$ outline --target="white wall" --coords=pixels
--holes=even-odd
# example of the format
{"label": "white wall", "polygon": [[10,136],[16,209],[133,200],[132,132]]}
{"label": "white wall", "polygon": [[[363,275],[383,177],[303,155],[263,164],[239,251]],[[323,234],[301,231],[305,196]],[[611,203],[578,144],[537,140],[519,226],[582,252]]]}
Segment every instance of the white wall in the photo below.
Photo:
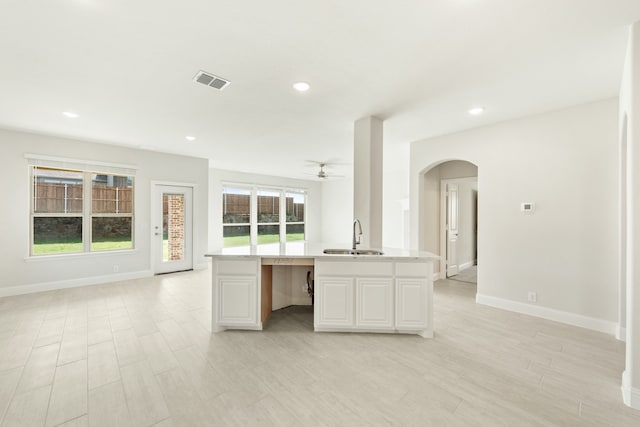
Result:
{"label": "white wall", "polygon": [[320,240],[328,245],[340,247],[351,247],[352,227],[352,223],[354,219],[353,200],[353,180],[349,178],[339,180],[327,181],[322,183],[322,204],[321,208],[322,216],[322,231]]}
{"label": "white wall", "polygon": [[275,310],[293,305],[311,305],[311,298],[306,290],[306,273],[311,270],[311,279],[313,279],[314,269],[312,266],[273,266],[272,281],[272,309]]}
{"label": "white wall", "polygon": [[[0,169],[0,180],[3,184],[3,211],[0,223],[2,274],[0,278],[0,296],[77,285],[119,280],[151,274],[150,249],[150,189],[152,180],[191,183],[196,184],[194,218],[194,263],[197,267],[206,265],[205,253],[207,245],[208,160],[172,155],[21,132],[0,130],[0,143],[3,165]],[[137,167],[135,182],[135,251],[122,253],[98,253],[64,256],[29,258],[29,199],[30,191],[29,168],[25,157],[26,153],[80,160],[132,165]],[[114,275],[113,265],[118,265],[119,273]]]}
{"label": "white wall", "polygon": [[271,186],[279,188],[307,190],[307,203],[305,207],[305,233],[307,241],[318,242],[322,240],[323,209],[321,205],[323,201],[322,192],[322,186],[319,181],[301,180],[265,175],[253,174],[217,169],[210,169],[209,184],[210,191],[209,208],[209,218],[210,222],[209,233],[209,251],[219,251],[222,247],[223,242],[222,227],[222,193],[223,183],[235,183],[253,185],[267,188]]}
{"label": "white wall", "polygon": [[[409,202],[409,164],[410,144],[383,144],[383,179],[382,246],[393,248],[409,248],[409,243],[408,237],[410,230],[410,224],[408,220]],[[353,215],[353,180],[348,178],[343,180],[327,181],[322,183],[322,206],[323,228],[322,237],[324,241],[332,244],[351,245]],[[369,246],[368,236],[364,236],[362,247]]]}
{"label": "white wall", "polygon": [[385,144],[383,150],[383,219],[383,246],[394,248],[409,248],[409,242],[405,237],[408,233],[411,224],[405,220],[406,212],[409,208],[408,200],[409,196],[409,176],[410,144]]}
{"label": "white wall", "polygon": [[[478,210],[478,294],[521,310],[527,309],[527,291],[538,292],[537,313],[541,315],[560,314],[569,322],[582,322],[599,330],[613,328],[617,319],[616,256],[617,251],[616,238],[617,221],[616,170],[617,99],[611,99],[437,138],[412,143],[410,176],[412,216],[412,247],[418,247],[420,207],[418,201],[421,175],[424,170],[444,160],[459,159],[470,161],[478,166],[478,185],[480,190]],[[536,213],[528,216],[520,212],[520,202],[537,203]]]}

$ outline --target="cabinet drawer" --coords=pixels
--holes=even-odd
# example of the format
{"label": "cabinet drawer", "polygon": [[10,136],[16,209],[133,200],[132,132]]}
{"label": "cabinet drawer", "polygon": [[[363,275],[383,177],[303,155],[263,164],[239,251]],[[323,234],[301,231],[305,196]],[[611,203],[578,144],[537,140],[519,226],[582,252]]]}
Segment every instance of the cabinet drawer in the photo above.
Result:
{"label": "cabinet drawer", "polygon": [[216,267],[218,275],[257,275],[258,269],[258,259],[238,259],[234,260],[226,259],[224,260],[216,260]]}
{"label": "cabinet drawer", "polygon": [[428,276],[429,268],[429,263],[422,262],[418,262],[406,263],[398,262],[396,264],[395,275],[401,277],[419,277],[423,278]]}
{"label": "cabinet drawer", "polygon": [[391,277],[393,274],[393,263],[389,261],[378,261],[374,262],[368,261],[326,261],[318,260],[316,263],[316,275],[338,275],[363,277],[370,276],[387,276]]}

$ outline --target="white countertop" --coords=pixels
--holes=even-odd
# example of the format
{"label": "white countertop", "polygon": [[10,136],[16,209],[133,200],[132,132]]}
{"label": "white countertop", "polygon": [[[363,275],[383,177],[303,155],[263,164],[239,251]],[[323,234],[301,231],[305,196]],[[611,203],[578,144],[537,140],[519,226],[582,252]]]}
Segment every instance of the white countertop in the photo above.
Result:
{"label": "white countertop", "polygon": [[[282,244],[278,243],[253,246],[247,246],[231,248],[225,248],[220,251],[206,254],[207,257],[232,256],[250,256],[273,257],[300,258],[347,258],[368,259],[393,258],[420,258],[439,259],[439,256],[429,252],[398,249],[394,248],[382,248],[383,255],[353,255],[347,254],[331,255],[322,253],[324,249],[350,249],[350,245],[338,244],[315,244],[301,241],[299,242],[290,242]],[[368,249],[358,246],[358,250]]]}

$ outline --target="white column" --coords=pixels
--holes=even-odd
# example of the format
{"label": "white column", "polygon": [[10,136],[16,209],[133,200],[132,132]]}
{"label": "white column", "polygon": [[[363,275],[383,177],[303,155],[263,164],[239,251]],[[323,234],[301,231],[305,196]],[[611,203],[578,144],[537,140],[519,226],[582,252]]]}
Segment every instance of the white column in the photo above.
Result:
{"label": "white column", "polygon": [[359,219],[362,225],[363,232],[362,247],[382,248],[382,229],[383,155],[383,121],[375,117],[366,117],[356,121],[354,125],[354,220]]}
{"label": "white column", "polygon": [[[626,347],[625,370],[622,381],[622,392],[625,404],[636,409],[640,409],[640,21],[631,26],[623,81],[620,94],[621,114],[626,117],[626,143],[627,147],[626,176],[626,262],[621,263],[621,268],[626,269]],[[621,214],[621,222],[625,219]]]}

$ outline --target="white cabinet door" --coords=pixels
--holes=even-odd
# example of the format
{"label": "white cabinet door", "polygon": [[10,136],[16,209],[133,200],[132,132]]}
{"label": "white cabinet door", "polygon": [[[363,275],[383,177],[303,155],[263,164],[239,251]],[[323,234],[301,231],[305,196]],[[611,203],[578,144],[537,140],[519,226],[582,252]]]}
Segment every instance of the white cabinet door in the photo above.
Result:
{"label": "white cabinet door", "polygon": [[358,278],[356,281],[356,327],[364,329],[393,329],[393,280],[390,278]]}
{"label": "white cabinet door", "polygon": [[317,326],[338,327],[352,327],[354,314],[353,293],[353,279],[349,278],[319,278],[316,282],[315,288],[316,302],[316,310],[318,310],[317,321]]}
{"label": "white cabinet door", "polygon": [[217,284],[219,292],[218,305],[218,323],[223,326],[258,325],[257,312],[257,280],[256,276],[218,276],[217,280]]}
{"label": "white cabinet door", "polygon": [[428,306],[427,301],[427,279],[396,279],[396,329],[401,330],[415,330],[428,328],[427,321],[426,310]]}

